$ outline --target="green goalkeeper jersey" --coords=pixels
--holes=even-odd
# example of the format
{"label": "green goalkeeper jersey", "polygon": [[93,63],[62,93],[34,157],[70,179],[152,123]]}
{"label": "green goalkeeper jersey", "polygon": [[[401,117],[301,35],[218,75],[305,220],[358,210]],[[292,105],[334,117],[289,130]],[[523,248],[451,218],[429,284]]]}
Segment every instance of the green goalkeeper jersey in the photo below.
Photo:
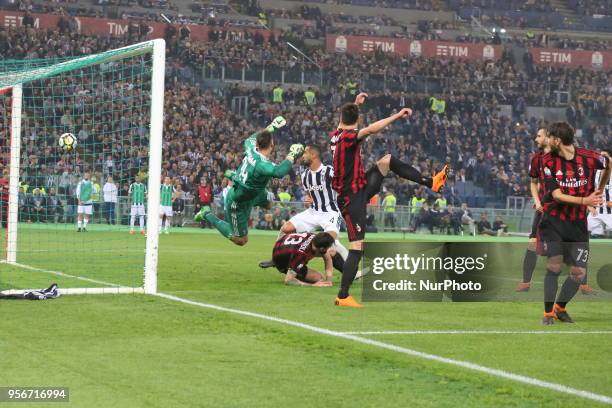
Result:
{"label": "green goalkeeper jersey", "polygon": [[174,191],[174,187],[172,185],[168,185],[162,184],[160,193],[161,199],[161,205],[164,206],[172,206],[172,200]]}
{"label": "green goalkeeper jersey", "polygon": [[245,201],[253,199],[261,192],[265,190],[270,179],[273,178],[281,178],[288,174],[292,167],[291,161],[287,160],[282,161],[279,165],[274,164],[256,150],[256,133],[248,138],[244,143],[245,156],[239,168],[233,178],[236,185],[235,190],[235,199],[238,201]]}
{"label": "green goalkeeper jersey", "polygon": [[96,191],[95,187],[91,180],[82,179],[78,184],[76,190],[76,196],[79,201],[80,199],[81,205],[88,205],[92,204],[93,195]]}
{"label": "green goalkeeper jersey", "polygon": [[130,199],[132,205],[145,205],[145,196],[147,192],[146,186],[142,183],[138,182],[135,182],[130,185],[129,190]]}

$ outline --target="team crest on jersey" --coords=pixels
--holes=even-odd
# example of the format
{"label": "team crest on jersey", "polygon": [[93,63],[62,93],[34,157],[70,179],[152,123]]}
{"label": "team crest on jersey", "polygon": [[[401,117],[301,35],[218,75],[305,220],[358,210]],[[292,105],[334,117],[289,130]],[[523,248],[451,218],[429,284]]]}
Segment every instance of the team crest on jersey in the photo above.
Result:
{"label": "team crest on jersey", "polygon": [[549,168],[548,167],[544,167],[544,172],[546,176],[551,176],[551,172]]}

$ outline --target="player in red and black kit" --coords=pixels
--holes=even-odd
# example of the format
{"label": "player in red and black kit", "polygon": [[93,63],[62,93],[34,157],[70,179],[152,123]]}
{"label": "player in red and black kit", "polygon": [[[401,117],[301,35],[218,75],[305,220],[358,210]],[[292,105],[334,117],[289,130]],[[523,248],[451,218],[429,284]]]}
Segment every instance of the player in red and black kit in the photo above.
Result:
{"label": "player in red and black kit", "polygon": [[[542,157],[541,170],[546,192],[543,205],[543,213],[538,230],[538,241],[543,251],[543,255],[547,256],[547,271],[544,281],[544,317],[542,321],[544,325],[553,324],[555,318],[562,322],[574,322],[565,309],[568,302],[573,298],[585,276],[589,253],[589,236],[587,228],[587,206],[598,207],[602,202],[602,191],[595,191],[595,174],[598,169],[605,169],[603,179],[606,184],[611,171],[610,158],[607,154],[601,154],[589,149],[581,148],[574,145],[574,130],[568,123],[558,122],[550,125],[548,131],[550,152]],[[570,273],[557,296],[559,276],[564,262],[570,266]]]}
{"label": "player in red and black kit", "polygon": [[[272,257],[272,261],[275,267],[282,273],[287,275],[286,284],[314,284],[317,286],[331,286],[332,270],[335,261],[329,251],[335,242],[333,236],[326,232],[322,232],[317,234],[309,233],[296,233],[288,234],[278,239],[274,247]],[[323,257],[326,271],[327,279],[324,279],[320,273],[306,266],[313,257]],[[295,274],[295,279],[289,275],[290,270]],[[340,261],[342,261],[341,257],[337,255]]]}
{"label": "player in red and black kit", "polygon": [[404,108],[397,113],[385,119],[380,120],[362,129],[358,129],[359,115],[359,106],[365,102],[367,94],[361,92],[353,103],[342,105],[340,123],[331,140],[331,147],[333,154],[334,175],[331,186],[338,194],[338,203],[345,221],[350,244],[349,254],[344,264],[341,286],[335,304],[339,306],[362,307],[349,293],[349,289],[356,275],[363,250],[363,241],[365,236],[366,214],[367,204],[371,197],[379,192],[385,178],[391,170],[400,177],[431,188],[435,192],[439,192],[446,182],[448,170],[448,166],[432,177],[425,176],[413,167],[388,154],[381,158],[367,173],[364,171],[361,153],[361,143],[369,136],[379,132],[398,119],[410,117],[412,109]]}
{"label": "player in red and black kit", "polygon": [[543,210],[542,202],[545,192],[545,185],[541,171],[541,161],[543,156],[550,151],[548,144],[548,133],[546,127],[541,127],[538,131],[535,138],[535,143],[538,151],[532,155],[529,168],[530,184],[530,190],[534,203],[535,213],[533,219],[531,232],[529,236],[529,241],[527,250],[526,250],[523,262],[523,278],[516,288],[516,292],[527,292],[530,288],[530,284],[537,261],[537,242],[536,235]]}

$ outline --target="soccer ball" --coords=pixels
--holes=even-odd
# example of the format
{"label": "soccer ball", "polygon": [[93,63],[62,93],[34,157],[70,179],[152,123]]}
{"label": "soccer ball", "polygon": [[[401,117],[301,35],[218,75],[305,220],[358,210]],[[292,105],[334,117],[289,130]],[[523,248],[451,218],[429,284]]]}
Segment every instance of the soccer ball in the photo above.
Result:
{"label": "soccer ball", "polygon": [[74,134],[70,133],[65,133],[60,136],[59,141],[59,145],[63,150],[70,151],[74,149],[77,144],[77,140]]}

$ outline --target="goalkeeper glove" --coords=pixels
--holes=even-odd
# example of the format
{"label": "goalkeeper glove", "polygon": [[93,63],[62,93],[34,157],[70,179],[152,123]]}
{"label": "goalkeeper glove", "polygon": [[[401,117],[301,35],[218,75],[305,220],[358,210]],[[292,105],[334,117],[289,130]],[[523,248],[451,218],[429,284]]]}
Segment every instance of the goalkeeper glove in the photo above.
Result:
{"label": "goalkeeper glove", "polygon": [[286,122],[285,118],[281,116],[277,116],[266,129],[267,131],[271,133],[278,129],[279,129],[285,126]]}
{"label": "goalkeeper glove", "polygon": [[292,162],[296,162],[294,161],[301,157],[304,152],[304,146],[301,144],[292,144],[290,148],[289,154],[287,156],[287,160],[289,160]]}

